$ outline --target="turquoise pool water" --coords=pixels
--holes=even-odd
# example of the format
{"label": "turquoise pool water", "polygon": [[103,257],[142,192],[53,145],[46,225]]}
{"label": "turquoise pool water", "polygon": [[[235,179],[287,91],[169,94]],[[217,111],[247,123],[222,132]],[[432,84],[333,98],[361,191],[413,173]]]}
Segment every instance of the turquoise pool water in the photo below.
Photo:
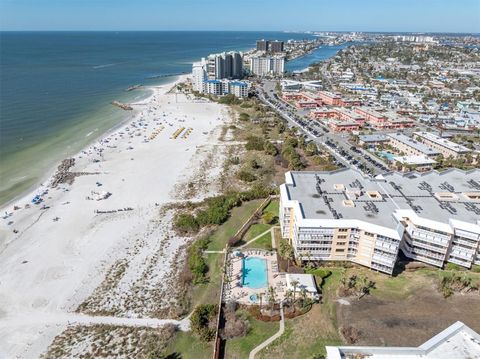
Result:
{"label": "turquoise pool water", "polygon": [[249,257],[243,259],[242,272],[242,285],[253,289],[257,289],[267,287],[268,282],[267,277],[267,267],[266,260],[261,258],[255,257]]}
{"label": "turquoise pool water", "polygon": [[385,151],[382,151],[378,152],[379,155],[386,158],[389,161],[394,161],[394,159],[395,155],[391,153]]}

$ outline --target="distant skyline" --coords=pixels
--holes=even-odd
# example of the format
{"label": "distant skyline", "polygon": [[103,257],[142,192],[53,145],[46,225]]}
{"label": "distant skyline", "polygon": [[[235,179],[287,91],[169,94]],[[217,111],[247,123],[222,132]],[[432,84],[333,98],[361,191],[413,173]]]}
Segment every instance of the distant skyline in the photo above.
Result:
{"label": "distant skyline", "polygon": [[220,30],[315,31],[439,32],[480,33],[480,0],[462,0],[458,1],[446,0],[345,0],[327,1],[317,0],[297,0],[293,2],[284,0],[246,0],[240,1],[210,0],[19,0],[0,0],[0,30],[18,31],[27,30],[109,30],[117,31],[126,30]]}

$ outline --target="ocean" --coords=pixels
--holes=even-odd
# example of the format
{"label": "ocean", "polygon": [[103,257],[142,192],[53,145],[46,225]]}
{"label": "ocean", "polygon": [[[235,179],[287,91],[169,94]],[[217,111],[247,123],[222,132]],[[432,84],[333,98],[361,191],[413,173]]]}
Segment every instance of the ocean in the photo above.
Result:
{"label": "ocean", "polygon": [[[125,91],[129,86],[137,84],[152,85],[165,83],[177,74],[191,71],[191,63],[211,53],[233,50],[245,51],[255,47],[255,40],[263,38],[283,40],[313,38],[310,34],[299,33],[267,32],[0,32],[0,204],[5,203],[40,182],[59,161],[73,154],[129,116],[126,112],[110,105],[110,101],[134,102],[149,96],[146,90]],[[322,47],[311,54],[288,63],[287,71],[303,70],[311,63],[333,56],[341,47]]]}

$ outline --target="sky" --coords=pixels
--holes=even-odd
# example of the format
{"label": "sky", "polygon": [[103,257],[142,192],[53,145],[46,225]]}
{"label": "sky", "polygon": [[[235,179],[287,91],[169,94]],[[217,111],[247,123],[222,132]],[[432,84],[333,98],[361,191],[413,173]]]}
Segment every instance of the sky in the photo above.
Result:
{"label": "sky", "polygon": [[258,30],[304,31],[308,30],[353,31],[454,32],[480,33],[480,0],[230,0],[0,0],[0,30],[22,31],[27,30],[237,30],[253,31]]}

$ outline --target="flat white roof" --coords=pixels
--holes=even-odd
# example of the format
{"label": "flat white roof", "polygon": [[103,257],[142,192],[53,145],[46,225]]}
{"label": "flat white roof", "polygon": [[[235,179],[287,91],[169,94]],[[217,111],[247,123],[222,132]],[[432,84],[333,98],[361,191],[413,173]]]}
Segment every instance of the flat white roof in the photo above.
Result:
{"label": "flat white roof", "polygon": [[394,156],[394,160],[399,162],[403,164],[420,165],[434,164],[437,162],[425,156]]}
{"label": "flat white roof", "polygon": [[295,291],[298,292],[304,287],[306,291],[310,293],[318,293],[315,282],[312,274],[293,274],[287,273],[286,276],[287,284],[287,288],[293,291],[295,289],[294,288],[291,283],[294,281],[298,281],[298,284]]}
{"label": "flat white roof", "polygon": [[327,355],[327,359],[338,359],[355,358],[355,355],[362,355],[366,358],[371,359],[435,359],[476,359],[480,358],[480,335],[461,322],[456,322],[446,329],[418,347],[368,347],[340,346],[336,347],[330,346],[326,346]]}
{"label": "flat white roof", "polygon": [[452,151],[459,153],[467,153],[472,151],[470,149],[466,147],[448,140],[444,138],[438,136],[432,133],[426,132],[414,132],[414,135],[417,136],[422,137],[430,141],[435,143],[440,146],[444,147]]}

